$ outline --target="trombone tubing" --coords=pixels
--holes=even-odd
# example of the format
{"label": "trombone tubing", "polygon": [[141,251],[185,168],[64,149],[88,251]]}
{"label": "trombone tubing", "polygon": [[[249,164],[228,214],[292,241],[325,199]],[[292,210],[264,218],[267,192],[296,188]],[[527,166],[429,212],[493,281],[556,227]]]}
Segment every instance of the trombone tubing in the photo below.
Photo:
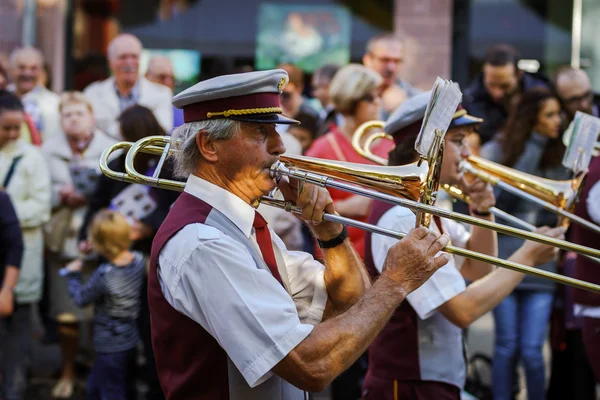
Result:
{"label": "trombone tubing", "polygon": [[[178,191],[184,191],[185,183],[172,180],[160,179],[143,176],[136,171],[133,164],[135,154],[141,150],[148,153],[159,155],[166,150],[154,144],[144,147],[131,142],[120,142],[104,150],[100,162],[100,168],[106,176],[120,181],[132,183],[139,183],[159,188]],[[593,292],[600,293],[600,286],[595,284],[568,277],[505,260],[453,246],[446,246],[444,251],[513,270],[551,280],[555,282]],[[341,223],[378,234],[400,239],[404,237],[405,233],[397,232],[333,214],[323,213],[323,220]],[[132,151],[127,151],[126,162],[126,173],[115,172],[108,167],[108,160],[112,152],[128,148]],[[263,196],[261,202],[267,205],[278,207],[297,214],[301,214],[301,210],[288,202]],[[168,143],[168,139],[160,138],[163,143]]]}
{"label": "trombone tubing", "polygon": [[282,162],[278,161],[271,168],[272,173],[275,177],[280,174],[296,179],[324,187],[329,187],[393,204],[402,206],[413,210],[427,213],[481,227],[494,230],[500,233],[516,237],[527,240],[531,240],[565,250],[596,257],[600,257],[600,250],[595,249],[571,243],[558,239],[553,238],[533,232],[528,232],[512,227],[454,212],[402,198],[382,193],[355,185],[337,181],[331,178],[293,168],[286,167]]}
{"label": "trombone tubing", "polygon": [[[600,285],[565,276],[533,267],[521,264],[465,249],[451,245],[447,245],[442,251],[509,269],[514,271],[547,279],[576,288],[593,292],[600,293]],[[323,220],[333,222],[340,223],[374,233],[398,239],[405,237],[406,233],[391,230],[374,225],[329,213],[323,213]],[[302,211],[289,202],[268,197],[263,197],[260,203],[284,209],[297,215],[301,215]]]}
{"label": "trombone tubing", "polygon": [[479,178],[512,194],[533,202],[552,212],[557,214],[583,226],[597,233],[600,233],[600,226],[592,223],[551,203],[545,201],[513,186],[500,179],[480,170],[469,163],[465,161],[461,162],[461,167],[464,171],[475,175]]}

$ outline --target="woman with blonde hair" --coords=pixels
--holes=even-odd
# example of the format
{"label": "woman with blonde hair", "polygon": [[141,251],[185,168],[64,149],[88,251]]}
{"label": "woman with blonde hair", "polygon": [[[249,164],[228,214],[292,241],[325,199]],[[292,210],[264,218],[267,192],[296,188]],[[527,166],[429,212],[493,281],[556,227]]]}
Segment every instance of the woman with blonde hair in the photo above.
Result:
{"label": "woman with blonde hair", "polygon": [[[306,155],[312,157],[366,164],[374,164],[358,154],[354,149],[351,142],[355,130],[364,122],[381,119],[381,106],[380,87],[383,79],[377,72],[358,64],[350,64],[341,68],[332,79],[329,88],[330,97],[336,111],[343,116],[343,122],[338,126],[332,126],[331,131],[313,142]],[[336,210],[340,215],[366,221],[371,200],[362,196],[352,195],[346,192],[330,189],[331,196],[335,204]],[[364,231],[356,228],[348,227],[351,240],[354,247],[362,258],[364,254]],[[385,157],[394,145],[389,141],[383,141],[375,146],[373,150],[375,154]]]}

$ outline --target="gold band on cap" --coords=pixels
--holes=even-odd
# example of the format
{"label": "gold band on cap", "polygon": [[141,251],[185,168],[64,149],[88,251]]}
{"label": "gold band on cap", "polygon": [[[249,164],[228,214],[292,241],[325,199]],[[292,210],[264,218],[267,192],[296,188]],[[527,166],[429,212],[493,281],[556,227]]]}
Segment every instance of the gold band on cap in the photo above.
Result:
{"label": "gold band on cap", "polygon": [[269,107],[267,108],[239,109],[241,110],[232,109],[220,112],[209,112],[206,114],[207,118],[218,116],[222,116],[227,117],[234,115],[243,115],[262,114],[266,114],[275,113],[279,114],[284,111],[279,107]]}

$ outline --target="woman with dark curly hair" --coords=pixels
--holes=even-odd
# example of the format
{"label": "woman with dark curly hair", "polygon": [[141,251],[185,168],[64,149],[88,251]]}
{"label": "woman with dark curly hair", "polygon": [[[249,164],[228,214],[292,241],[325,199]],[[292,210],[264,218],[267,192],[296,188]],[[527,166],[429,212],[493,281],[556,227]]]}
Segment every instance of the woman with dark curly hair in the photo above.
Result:
{"label": "woman with dark curly hair", "polygon": [[[545,369],[542,350],[553,302],[555,283],[528,275],[511,295],[494,309],[495,325],[495,344],[493,374],[493,389],[494,399],[512,399],[513,383],[516,362],[520,359],[525,370],[528,399],[545,399]],[[546,88],[538,87],[525,91],[508,118],[504,130],[483,146],[481,153],[482,157],[526,173],[549,179],[569,179],[569,171],[561,165],[565,148],[561,140],[560,123],[560,104],[556,95]],[[537,226],[554,226],[557,222],[556,216],[533,203],[503,191],[498,191],[496,205],[517,217]],[[506,258],[524,243],[521,239],[498,234],[499,258]],[[556,260],[537,267],[552,272],[556,271]]]}

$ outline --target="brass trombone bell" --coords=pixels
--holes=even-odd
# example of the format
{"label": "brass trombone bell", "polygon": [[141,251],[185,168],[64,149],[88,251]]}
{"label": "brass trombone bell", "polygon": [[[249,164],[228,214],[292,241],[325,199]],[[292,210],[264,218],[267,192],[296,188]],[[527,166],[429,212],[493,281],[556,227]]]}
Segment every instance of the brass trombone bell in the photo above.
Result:
{"label": "brass trombone bell", "polygon": [[[360,186],[350,174],[358,174],[359,165],[348,163],[335,167],[331,164],[325,168],[320,164],[323,160],[304,157],[300,160],[288,155],[284,161],[277,162],[270,168],[274,177],[286,176],[307,182],[338,189],[403,206],[416,210],[485,227],[558,247],[585,254],[600,255],[600,251],[534,233],[524,232],[514,228],[459,214],[399,197],[397,193],[391,194],[380,192]],[[152,136],[140,140],[135,143],[120,142],[110,147],[103,153],[100,164],[102,172],[109,177],[122,181],[143,184],[160,188],[182,191],[186,183],[177,181],[144,176],[134,169],[134,161],[136,154],[140,152],[162,155],[160,149],[167,153],[173,150],[165,149],[171,138],[167,136]],[[444,251],[548,279],[582,289],[600,293],[600,286],[568,277],[479,253],[447,245]],[[323,220],[338,222],[376,233],[399,238],[403,237],[405,233],[391,231],[345,217],[324,213]],[[108,159],[113,151],[128,148],[125,163],[126,173],[119,173],[108,169]],[[265,196],[262,202],[295,212],[299,212],[294,205],[284,201],[279,201]],[[335,171],[324,172],[337,175],[336,179],[312,172],[316,168],[334,169]],[[371,171],[372,177],[363,179],[375,182],[377,173],[381,177],[385,177],[385,173]],[[354,172],[345,173],[344,168],[355,168]],[[307,169],[301,171],[300,165]],[[383,187],[390,185],[389,181]],[[378,190],[380,187],[373,183]]]}
{"label": "brass trombone bell", "polygon": [[[582,186],[586,173],[580,171],[572,180],[559,181],[551,180],[524,173],[476,156],[472,155],[462,161],[460,167],[463,171],[472,174],[493,185],[501,188],[517,196],[536,203],[548,210],[560,216],[560,224],[567,227],[570,220],[600,234],[600,226],[584,219],[572,213]],[[375,140],[383,138],[393,140],[391,136],[382,132],[372,133],[367,136],[367,132],[373,128],[381,128],[386,124],[382,121],[368,121],[357,128],[352,140],[352,145],[360,155],[380,165],[387,165],[387,160],[372,153],[371,146]],[[490,211],[500,218],[511,221],[523,227],[522,223],[517,221],[514,217],[501,210],[495,208]]]}

